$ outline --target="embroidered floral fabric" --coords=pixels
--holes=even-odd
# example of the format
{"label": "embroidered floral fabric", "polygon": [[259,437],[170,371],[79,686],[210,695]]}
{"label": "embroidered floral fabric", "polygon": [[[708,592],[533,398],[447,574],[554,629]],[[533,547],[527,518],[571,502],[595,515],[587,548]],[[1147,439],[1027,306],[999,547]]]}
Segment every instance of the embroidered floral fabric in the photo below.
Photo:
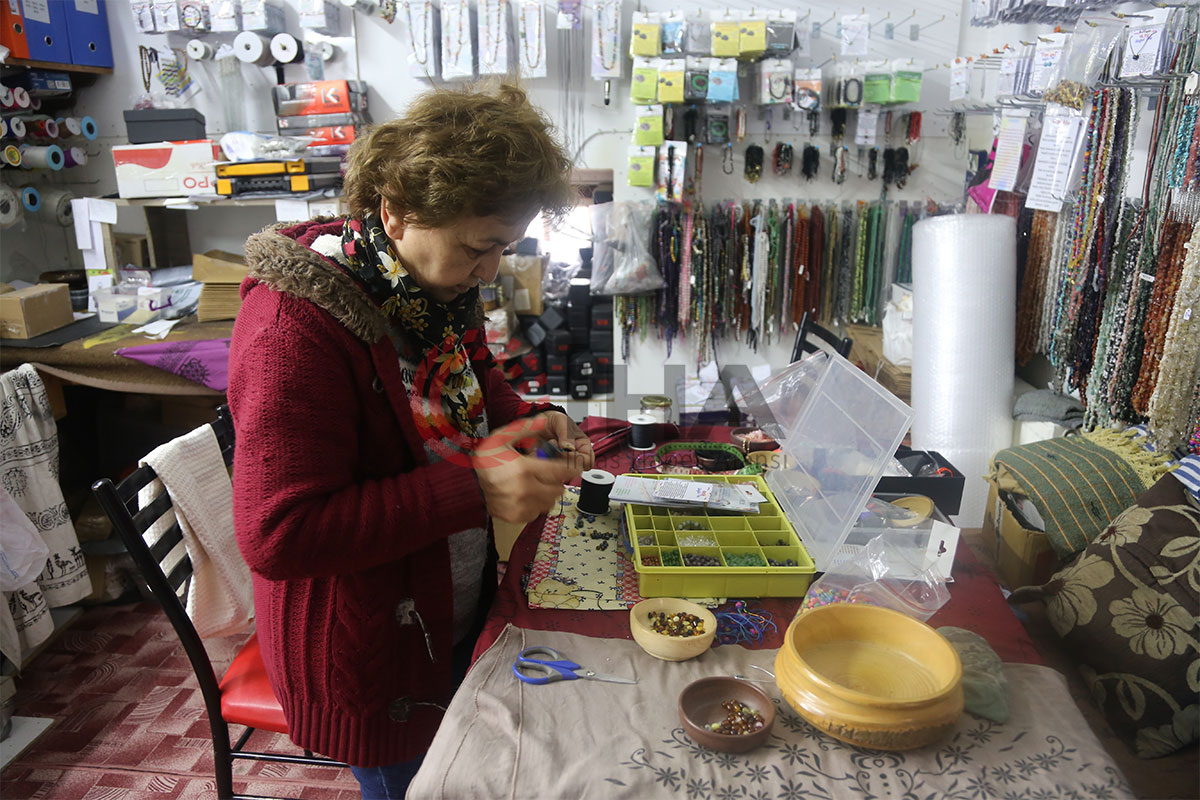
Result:
{"label": "embroidered floral fabric", "polygon": [[1197,630],[1200,613],[1200,511],[1192,505],[1182,484],[1167,474],[1120,516],[1072,562],[1041,587],[1029,587],[1014,593],[1011,601],[1045,600],[1048,619],[1073,654],[1094,698],[1115,730],[1126,738],[1139,756],[1149,758],[1167,755],[1200,738],[1200,637]]}
{"label": "embroidered floral fabric", "polygon": [[[772,669],[774,652],[727,645],[691,661],[667,664],[647,655],[632,642],[545,631],[526,631],[509,626],[475,665],[452,702],[407,796],[412,800],[468,797],[545,798],[679,798],[683,800],[875,800],[879,798],[945,798],[949,800],[1126,799],[1133,794],[1069,697],[1064,678],[1049,668],[1013,664],[1004,667],[1011,691],[1009,720],[1002,724],[964,714],[948,739],[920,750],[898,753],[875,752],[845,745],[812,728],[785,703],[771,683],[758,684],[774,699],[777,718],[767,744],[742,756],[715,752],[693,745],[679,725],[676,702],[682,688],[702,676],[754,673],[752,664]],[[638,678],[636,686],[578,680],[536,687],[520,683],[512,675],[511,664],[522,647],[547,645],[592,670]]]}

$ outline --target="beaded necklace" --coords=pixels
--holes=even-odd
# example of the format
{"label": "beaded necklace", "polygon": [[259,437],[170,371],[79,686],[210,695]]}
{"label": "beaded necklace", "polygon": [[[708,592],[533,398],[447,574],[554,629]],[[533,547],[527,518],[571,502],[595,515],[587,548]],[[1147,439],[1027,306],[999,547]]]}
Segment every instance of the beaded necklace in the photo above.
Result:
{"label": "beaded necklace", "polygon": [[1167,332],[1163,343],[1158,381],[1148,404],[1147,412],[1159,449],[1170,449],[1185,442],[1190,427],[1188,416],[1192,398],[1200,381],[1200,324],[1200,226],[1194,226],[1188,244]]}
{"label": "beaded necklace", "polygon": [[418,56],[416,46],[418,29],[414,25],[411,10],[412,2],[405,2],[405,11],[413,55],[418,64],[423,65],[427,64],[428,58],[428,42],[427,35],[431,9],[431,0],[425,0],[420,21],[421,54]]}
{"label": "beaded necklace", "polygon": [[[543,55],[543,40],[542,29],[544,13],[541,1],[523,3],[521,11],[521,19],[522,57],[527,68],[533,70],[540,66]],[[530,32],[529,17],[530,8],[535,11],[536,29],[533,37],[537,43],[536,60],[531,60],[530,55],[529,36]]]}
{"label": "beaded necklace", "polygon": [[798,222],[799,212],[794,203],[789,203],[784,214],[783,253],[782,265],[783,283],[783,294],[780,306],[780,331],[789,330],[786,322],[791,320],[793,316],[792,310],[795,297],[801,287],[797,279],[796,271],[797,267],[796,244],[799,238]]}
{"label": "beaded necklace", "polygon": [[805,302],[805,310],[814,315],[823,319],[821,312],[822,296],[824,287],[823,264],[824,242],[824,216],[819,206],[813,205],[809,219],[807,232],[808,240],[807,244],[808,254],[808,289]]}
{"label": "beaded necklace", "polygon": [[836,315],[836,307],[839,282],[838,270],[836,260],[836,244],[840,239],[840,219],[837,207],[831,204],[826,212],[829,229],[825,237],[825,243],[822,310],[821,317],[824,321],[832,321]]}
{"label": "beaded necklace", "polygon": [[853,291],[851,302],[851,312],[847,319],[854,321],[863,321],[862,311],[864,300],[864,289],[867,242],[867,215],[865,211],[865,203],[859,201],[857,208],[857,215],[856,234],[854,242]]}
{"label": "beaded necklace", "polygon": [[1139,378],[1131,398],[1131,403],[1136,413],[1145,414],[1148,409],[1150,396],[1153,392],[1159,375],[1159,368],[1165,337],[1182,271],[1187,242],[1191,234],[1191,225],[1170,219],[1166,224],[1143,330],[1143,349]]}
{"label": "beaded necklace", "polygon": [[794,251],[793,262],[795,269],[794,281],[795,285],[790,304],[790,319],[793,325],[799,324],[806,307],[805,299],[807,295],[807,288],[811,279],[812,273],[808,252],[810,244],[810,221],[802,206],[797,212],[797,233],[793,246]]}
{"label": "beaded necklace", "polygon": [[[606,73],[612,71],[616,66],[618,55],[619,18],[620,6],[619,2],[602,2],[597,5],[596,10],[597,44],[600,63],[602,68]],[[605,44],[606,38],[609,43],[609,54],[611,58],[605,53]]]}
{"label": "beaded necklace", "polygon": [[688,325],[691,315],[691,304],[693,277],[692,270],[694,223],[694,213],[689,209],[684,212],[683,218],[682,261],[680,273],[680,285],[678,310],[679,314],[678,320],[681,331]]}
{"label": "beaded necklace", "polygon": [[504,25],[503,24],[506,0],[481,0],[484,13],[483,29],[487,34],[490,46],[483,66],[490,68],[497,64]]}

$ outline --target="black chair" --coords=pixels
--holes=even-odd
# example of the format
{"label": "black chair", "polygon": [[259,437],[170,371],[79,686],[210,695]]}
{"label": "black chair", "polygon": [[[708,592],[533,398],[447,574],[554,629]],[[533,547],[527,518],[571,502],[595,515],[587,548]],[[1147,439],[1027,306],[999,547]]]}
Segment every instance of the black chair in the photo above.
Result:
{"label": "black chair", "polygon": [[[159,601],[181,641],[201,689],[212,733],[217,796],[223,800],[265,800],[257,796],[233,793],[233,760],[240,759],[321,766],[346,767],[343,763],[319,757],[306,750],[303,756],[247,751],[243,748],[256,728],[287,734],[285,717],[267,679],[256,634],[242,646],[219,683],[205,647],[184,607],[193,567],[183,548],[183,534],[176,519],[155,542],[147,544],[142,535],[173,508],[170,496],[165,491],[144,509],[138,509],[138,492],[157,478],[153,468],[143,465],[115,486],[107,477],[94,483],[92,489],[152,594]],[[227,464],[232,462],[234,447],[234,428],[226,406],[218,408],[218,419],[211,424]],[[229,725],[247,726],[235,744],[230,744]]]}
{"label": "black chair", "polygon": [[821,350],[835,352],[844,358],[848,358],[853,346],[853,340],[847,337],[840,337],[814,321],[810,313],[806,311],[803,315],[792,352],[791,359],[793,363],[799,360],[805,355]]}

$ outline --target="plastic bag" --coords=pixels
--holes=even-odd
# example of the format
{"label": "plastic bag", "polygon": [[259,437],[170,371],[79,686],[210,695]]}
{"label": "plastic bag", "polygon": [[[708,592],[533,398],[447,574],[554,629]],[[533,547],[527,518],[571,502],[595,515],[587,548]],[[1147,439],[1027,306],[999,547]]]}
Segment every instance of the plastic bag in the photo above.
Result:
{"label": "plastic bag", "polygon": [[544,304],[548,306],[565,307],[568,299],[568,294],[571,281],[578,273],[583,265],[576,263],[556,262],[552,261],[547,266],[542,278],[542,293]]}
{"label": "plastic bag", "polygon": [[839,565],[834,566],[810,586],[797,614],[831,603],[863,603],[896,610],[925,622],[950,599],[950,594],[944,579],[933,565],[925,568],[912,562],[902,549],[887,543],[887,533],[875,537],[855,556]]}
{"label": "plastic bag", "polygon": [[41,535],[5,489],[0,488],[0,591],[11,592],[32,582],[41,572],[45,566],[49,551]]}
{"label": "plastic bag", "polygon": [[608,247],[613,250],[613,271],[604,288],[603,294],[616,295],[632,295],[649,293],[664,287],[665,283],[649,248],[651,228],[655,205],[649,202],[627,202],[615,204],[607,241]]}
{"label": "plastic bag", "polygon": [[245,161],[269,159],[296,158],[306,154],[311,155],[307,152],[308,145],[317,140],[310,137],[298,136],[276,136],[242,131],[224,134],[219,141],[222,151],[229,161]]}
{"label": "plastic bag", "polygon": [[612,217],[614,204],[610,202],[593,205],[590,210],[593,241],[593,254],[590,290],[592,294],[604,294],[605,287],[612,274],[615,251],[609,246],[608,235]]}
{"label": "plastic bag", "polygon": [[1044,99],[1081,112],[1089,100],[1091,88],[1096,84],[1115,44],[1122,36],[1125,26],[1123,21],[1116,19],[1097,18],[1093,20],[1081,18],[1069,40],[1065,53],[1059,59],[1056,70]]}

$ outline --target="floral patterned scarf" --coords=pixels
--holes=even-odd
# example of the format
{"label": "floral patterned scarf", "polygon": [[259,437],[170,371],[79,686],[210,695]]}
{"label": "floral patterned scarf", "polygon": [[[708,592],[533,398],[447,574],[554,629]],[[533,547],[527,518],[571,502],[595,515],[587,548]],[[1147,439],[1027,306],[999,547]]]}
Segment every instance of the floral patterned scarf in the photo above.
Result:
{"label": "floral patterned scarf", "polygon": [[[348,216],[343,226],[341,253],[355,277],[392,323],[395,342],[402,358],[419,366],[408,387],[412,406],[423,433],[432,432],[446,445],[464,436],[474,439],[487,435],[487,425],[480,383],[472,367],[468,350],[478,339],[475,323],[479,289],[473,289],[448,303],[439,302],[418,285],[399,260],[379,216],[367,215],[361,218]],[[444,457],[445,453],[427,437],[434,450]],[[431,395],[440,396],[440,404],[431,402]]]}

